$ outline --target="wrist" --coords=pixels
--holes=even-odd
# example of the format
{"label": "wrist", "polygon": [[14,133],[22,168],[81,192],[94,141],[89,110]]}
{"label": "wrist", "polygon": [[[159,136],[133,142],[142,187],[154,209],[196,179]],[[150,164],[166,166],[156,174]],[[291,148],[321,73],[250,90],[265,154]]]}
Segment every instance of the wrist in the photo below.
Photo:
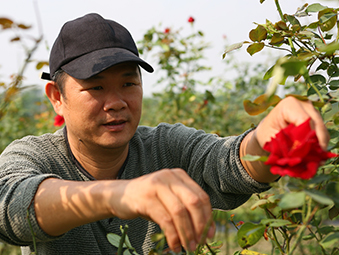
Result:
{"label": "wrist", "polygon": [[262,148],[258,142],[256,134],[256,130],[254,130],[247,134],[243,140],[240,146],[240,158],[243,166],[250,176],[255,180],[262,183],[268,183],[276,180],[279,176],[271,174],[269,166],[264,164],[264,162],[260,161],[254,161],[242,160],[243,156],[247,155],[262,156],[267,156],[270,154]]}

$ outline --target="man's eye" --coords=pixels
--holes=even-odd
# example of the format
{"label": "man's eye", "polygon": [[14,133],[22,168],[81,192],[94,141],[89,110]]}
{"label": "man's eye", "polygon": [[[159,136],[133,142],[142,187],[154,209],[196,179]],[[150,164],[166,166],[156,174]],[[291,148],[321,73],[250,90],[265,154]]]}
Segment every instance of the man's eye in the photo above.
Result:
{"label": "man's eye", "polygon": [[136,83],[132,83],[128,82],[124,84],[124,87],[134,86],[135,84]]}

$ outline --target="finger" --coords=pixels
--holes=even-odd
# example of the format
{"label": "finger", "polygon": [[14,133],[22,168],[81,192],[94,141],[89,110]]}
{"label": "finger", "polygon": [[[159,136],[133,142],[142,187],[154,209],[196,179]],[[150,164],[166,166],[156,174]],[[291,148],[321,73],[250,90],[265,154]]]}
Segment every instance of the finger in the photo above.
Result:
{"label": "finger", "polygon": [[280,105],[280,110],[282,113],[282,120],[286,121],[286,126],[283,127],[283,128],[290,124],[292,123],[296,126],[298,126],[305,122],[306,120],[310,118],[310,113],[311,107],[313,107],[311,103],[307,101],[301,101],[293,97],[288,97],[284,99],[284,103]]}
{"label": "finger", "polygon": [[[166,209],[169,213],[172,220],[181,244],[185,247],[190,250],[196,245],[195,236],[195,231],[192,220],[191,216],[187,209],[179,197],[173,191],[171,187],[172,182],[170,181],[172,177],[168,177],[167,181],[169,181],[170,185],[158,185],[157,190],[157,194],[162,204]],[[180,187],[180,185],[176,183],[176,187]],[[180,182],[180,180],[176,179],[175,182]],[[174,239],[176,237],[170,237]]]}
{"label": "finger", "polygon": [[305,110],[307,111],[311,118],[311,128],[315,130],[319,143],[319,144],[323,150],[327,150],[328,142],[329,144],[330,137],[329,133],[319,112],[315,109],[311,103],[307,105],[305,105]]}
{"label": "finger", "polygon": [[153,202],[148,203],[146,206],[148,212],[146,212],[150,219],[158,224],[163,231],[166,237],[167,244],[169,245],[170,249],[177,253],[181,251],[181,245],[182,245],[171,215],[170,214],[159,200],[155,201],[153,199]]}
{"label": "finger", "polygon": [[202,235],[206,227],[212,216],[212,210],[209,197],[205,191],[192,179],[187,175],[187,173],[182,170],[174,170],[175,172],[181,180],[184,185],[175,188],[173,191],[178,195],[190,214],[196,235],[195,237],[197,242],[206,241],[201,239]]}

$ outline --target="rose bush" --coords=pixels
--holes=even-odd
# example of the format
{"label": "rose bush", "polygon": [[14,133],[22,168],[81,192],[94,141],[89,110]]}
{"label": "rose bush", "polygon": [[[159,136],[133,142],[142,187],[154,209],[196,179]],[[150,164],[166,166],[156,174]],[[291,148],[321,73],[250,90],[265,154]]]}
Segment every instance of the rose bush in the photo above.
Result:
{"label": "rose bush", "polygon": [[[259,223],[242,225],[238,233],[238,243],[244,250],[254,245],[263,237],[271,242],[273,255],[277,250],[281,254],[307,254],[303,248],[305,243],[311,244],[311,252],[318,254],[332,255],[339,254],[339,228],[331,221],[339,218],[339,182],[338,159],[334,153],[328,153],[321,150],[314,133],[307,122],[300,127],[290,126],[277,135],[278,138],[264,147],[273,153],[268,162],[272,164],[272,172],[284,175],[291,175],[282,177],[280,181],[272,184],[273,188],[269,192],[257,195],[258,199],[251,207],[252,211],[258,208],[265,210],[267,218],[261,219]],[[285,85],[284,91],[287,96],[293,96],[301,100],[308,100],[319,110],[329,131],[331,138],[327,149],[337,153],[339,146],[339,78],[339,60],[338,56],[339,44],[339,38],[338,9],[329,7],[316,3],[310,5],[305,4],[293,14],[284,14],[278,0],[274,0],[281,19],[274,23],[268,20],[263,24],[257,24],[256,28],[251,30],[249,34],[250,40],[229,46],[225,51],[224,57],[231,51],[241,48],[244,44],[249,44],[246,51],[251,55],[256,54],[266,48],[275,49],[287,52],[285,56],[278,58],[275,64],[266,72],[264,79],[269,79],[270,83],[265,94],[258,97],[253,101],[249,100],[244,101],[245,110],[251,115],[255,115],[275,106],[280,99],[281,93],[277,95],[278,86]],[[298,88],[299,93],[290,95],[285,83],[292,78],[294,82],[293,87]],[[259,157],[247,157],[251,160],[267,160]],[[306,22],[299,21],[304,17],[308,18]],[[327,161],[322,165],[318,164],[322,161]],[[245,250],[237,254],[246,254]],[[266,0],[260,0],[261,4]],[[316,19],[310,22],[311,18]]]}

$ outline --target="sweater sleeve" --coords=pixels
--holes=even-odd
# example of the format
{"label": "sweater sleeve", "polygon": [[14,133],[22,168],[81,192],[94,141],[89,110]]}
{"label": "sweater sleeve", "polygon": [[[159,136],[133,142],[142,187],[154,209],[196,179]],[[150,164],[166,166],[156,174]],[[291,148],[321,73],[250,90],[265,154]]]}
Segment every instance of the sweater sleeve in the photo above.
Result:
{"label": "sweater sleeve", "polygon": [[181,167],[209,194],[213,208],[226,210],[236,208],[248,200],[252,194],[265,191],[271,188],[269,184],[260,183],[251,178],[241,163],[239,153],[241,141],[251,129],[238,136],[232,136],[221,138],[211,134],[207,134],[201,130],[197,130],[178,124],[173,127],[168,133],[168,139],[169,143],[167,146],[171,149],[174,161],[178,161],[177,164]]}
{"label": "sweater sleeve", "polygon": [[[54,145],[49,143],[47,147],[35,142],[33,138],[28,138],[30,137],[15,141],[4,150],[0,157],[0,239],[8,243],[15,245],[31,245],[33,240],[32,232],[35,233],[36,242],[50,240],[56,238],[47,235],[39,226],[36,219],[33,202],[34,197],[40,183],[47,178],[61,178],[59,176],[50,172],[54,160],[48,160],[47,148]],[[29,225],[28,219],[30,220],[32,228]]]}

